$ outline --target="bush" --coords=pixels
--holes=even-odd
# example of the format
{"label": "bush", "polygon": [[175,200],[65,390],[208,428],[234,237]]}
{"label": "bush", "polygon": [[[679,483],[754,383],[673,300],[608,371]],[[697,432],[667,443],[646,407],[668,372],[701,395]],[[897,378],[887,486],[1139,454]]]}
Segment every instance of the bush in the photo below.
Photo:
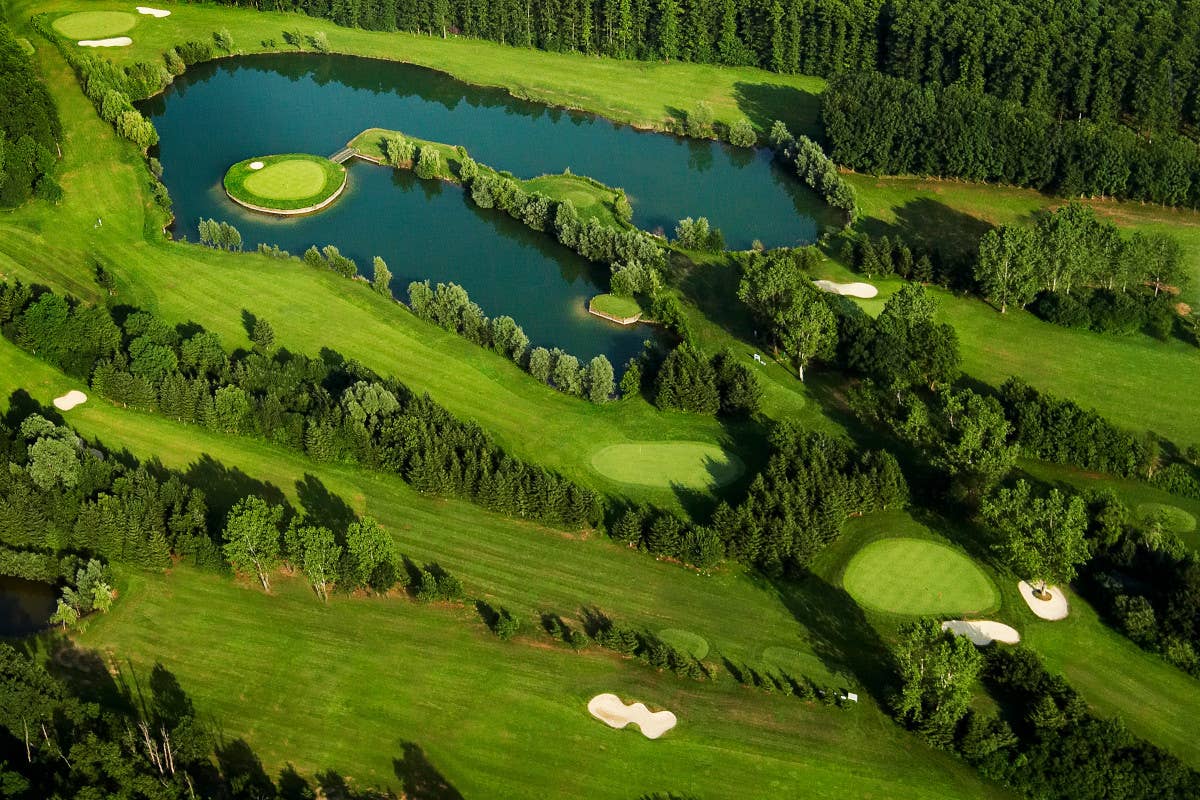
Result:
{"label": "bush", "polygon": [[427,180],[439,177],[441,170],[441,158],[439,153],[433,146],[427,145],[421,147],[419,153],[415,170],[416,175],[420,178]]}
{"label": "bush", "polygon": [[745,118],[741,118],[731,125],[729,131],[729,143],[737,147],[750,148],[755,146],[757,142],[757,137],[752,125],[749,120]]}
{"label": "bush", "polygon": [[698,138],[708,138],[712,136],[712,127],[714,116],[711,106],[707,102],[701,101],[686,115],[685,128],[687,135]]}

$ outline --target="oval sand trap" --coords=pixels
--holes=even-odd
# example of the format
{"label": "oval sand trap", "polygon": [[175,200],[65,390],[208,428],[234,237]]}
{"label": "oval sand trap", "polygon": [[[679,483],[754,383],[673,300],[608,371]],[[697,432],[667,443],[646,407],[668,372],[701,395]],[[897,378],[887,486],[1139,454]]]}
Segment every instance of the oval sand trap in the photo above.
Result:
{"label": "oval sand trap", "polygon": [[122,36],[98,40],[82,40],[77,43],[81,47],[92,47],[96,48],[129,46],[133,43],[131,38]]}
{"label": "oval sand trap", "polygon": [[162,18],[170,16],[171,12],[167,10],[156,9],[149,7],[139,6],[135,8],[139,14],[152,16],[156,18]]}
{"label": "oval sand trap", "polygon": [[735,455],[714,444],[689,441],[651,441],[610,445],[594,452],[590,459],[592,468],[609,479],[621,483],[665,488],[675,486],[693,489],[707,489],[729,484],[744,472],[744,463]]}
{"label": "oval sand trap", "polygon": [[249,164],[249,169],[254,170],[261,170],[265,166],[263,161],[254,161]]}
{"label": "oval sand trap", "polygon": [[827,280],[818,280],[813,282],[821,291],[863,299],[875,298],[878,294],[878,289],[870,284],[859,282],[847,283],[843,284]]}
{"label": "oval sand trap", "polygon": [[965,636],[977,646],[985,646],[997,641],[1008,644],[1017,644],[1020,640],[1019,634],[1013,627],[995,621],[985,620],[950,620],[942,622],[942,630],[951,632],[959,636]]}
{"label": "oval sand trap", "polygon": [[676,725],[677,720],[675,715],[669,711],[650,712],[644,704],[640,702],[629,705],[624,704],[616,694],[605,693],[595,696],[588,704],[588,711],[595,717],[611,727],[621,729],[632,723],[637,724],[642,734],[651,739],[657,739]]}
{"label": "oval sand trap", "polygon": [[1033,587],[1027,582],[1023,580],[1018,583],[1019,592],[1033,613],[1040,618],[1049,621],[1055,621],[1067,618],[1069,611],[1069,605],[1064,593],[1058,586],[1048,586],[1047,591],[1050,596],[1049,599],[1042,599],[1037,596]]}
{"label": "oval sand trap", "polygon": [[88,400],[86,394],[78,390],[71,390],[64,395],[54,399],[53,404],[57,409],[65,411],[70,410]]}
{"label": "oval sand trap", "polygon": [[843,579],[843,587],[857,602],[870,609],[898,614],[915,615],[984,612],[998,603],[997,590],[987,576],[969,557],[946,545],[928,540],[899,537],[872,542],[858,552],[847,567]]}

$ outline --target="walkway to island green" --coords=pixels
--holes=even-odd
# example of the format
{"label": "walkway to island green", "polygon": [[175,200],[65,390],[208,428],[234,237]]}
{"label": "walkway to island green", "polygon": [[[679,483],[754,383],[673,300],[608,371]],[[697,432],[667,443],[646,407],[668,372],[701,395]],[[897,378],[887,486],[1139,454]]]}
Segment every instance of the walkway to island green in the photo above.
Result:
{"label": "walkway to island green", "polygon": [[343,191],[346,181],[346,169],[326,158],[304,154],[282,154],[247,159],[231,166],[224,178],[225,191],[233,201],[254,210],[280,214],[299,214],[317,211],[333,202]]}
{"label": "walkway to island green", "polygon": [[591,466],[598,472],[611,480],[621,483],[660,487],[677,486],[690,489],[705,489],[719,487],[730,483],[742,474],[745,465],[736,455],[713,444],[688,441],[654,441],[616,444],[599,449],[591,456]]}
{"label": "walkway to island green", "polygon": [[854,556],[847,567],[843,579],[843,587],[860,604],[873,610],[912,615],[977,613],[991,609],[998,603],[999,595],[991,581],[969,557],[945,545],[932,541],[901,537],[875,541],[867,545]]}

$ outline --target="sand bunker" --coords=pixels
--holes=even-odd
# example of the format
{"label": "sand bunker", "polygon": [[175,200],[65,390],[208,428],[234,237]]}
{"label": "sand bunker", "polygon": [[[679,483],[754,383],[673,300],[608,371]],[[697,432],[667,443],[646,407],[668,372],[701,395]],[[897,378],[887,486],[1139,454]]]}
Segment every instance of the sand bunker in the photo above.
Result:
{"label": "sand bunker", "polygon": [[172,13],[167,10],[163,10],[147,7],[139,6],[135,8],[139,14],[148,15],[158,18],[163,18],[168,16]]}
{"label": "sand bunker", "polygon": [[131,37],[122,36],[96,40],[84,40],[78,41],[78,45],[84,47],[113,47],[128,46],[133,43]]}
{"label": "sand bunker", "polygon": [[858,282],[842,284],[827,280],[818,280],[813,282],[820,290],[831,293],[864,299],[876,298],[879,289],[870,284]]}
{"label": "sand bunker", "polygon": [[650,712],[641,701],[627,706],[616,694],[606,693],[595,696],[588,704],[588,711],[595,717],[611,727],[621,729],[632,723],[636,723],[644,736],[651,739],[656,739],[674,727],[677,721],[676,716],[668,711]]}
{"label": "sand bunker", "polygon": [[1035,595],[1035,589],[1027,582],[1022,580],[1017,584],[1021,595],[1035,615],[1043,619],[1052,621],[1064,619],[1069,614],[1069,605],[1064,593],[1057,586],[1048,586],[1047,591],[1050,596],[1046,601]]}
{"label": "sand bunker", "polygon": [[942,622],[942,630],[947,630],[959,636],[965,636],[977,646],[985,646],[997,641],[1008,644],[1017,644],[1020,640],[1019,633],[1011,627],[1002,623],[986,620],[952,620]]}
{"label": "sand bunker", "polygon": [[53,400],[53,404],[57,409],[65,411],[70,410],[79,405],[87,401],[87,395],[80,391],[76,390],[71,390],[64,395]]}
{"label": "sand bunker", "polygon": [[264,162],[260,161],[255,161],[248,165],[249,169],[254,170],[260,170],[265,166]]}

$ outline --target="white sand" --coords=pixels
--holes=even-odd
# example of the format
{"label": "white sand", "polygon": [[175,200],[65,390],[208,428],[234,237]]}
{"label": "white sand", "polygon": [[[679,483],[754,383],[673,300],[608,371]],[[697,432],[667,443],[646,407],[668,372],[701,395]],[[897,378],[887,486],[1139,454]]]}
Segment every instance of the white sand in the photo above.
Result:
{"label": "white sand", "polygon": [[265,166],[263,161],[254,161],[249,164],[249,169],[254,170],[260,170]]}
{"label": "white sand", "polygon": [[123,36],[97,40],[84,40],[78,41],[78,45],[84,47],[113,47],[128,46],[134,43],[130,37]]}
{"label": "white sand", "polygon": [[842,284],[826,280],[816,280],[815,284],[820,290],[831,293],[865,299],[877,297],[878,289],[870,284],[858,282]]}
{"label": "white sand", "polygon": [[595,717],[611,727],[621,729],[631,723],[636,723],[644,736],[651,739],[657,739],[676,725],[677,720],[675,715],[669,711],[650,712],[641,701],[627,706],[617,695],[606,693],[595,696],[588,704],[588,711]]}
{"label": "white sand", "polygon": [[57,409],[65,411],[70,410],[79,405],[87,401],[87,395],[81,391],[75,390],[71,390],[64,395],[53,400],[53,404]]}
{"label": "white sand", "polygon": [[135,8],[139,14],[148,15],[158,18],[163,18],[168,16],[172,13],[166,10],[162,10],[148,7],[139,6]]}
{"label": "white sand", "polygon": [[1035,589],[1028,583],[1022,580],[1017,584],[1021,595],[1035,615],[1043,619],[1052,621],[1067,618],[1069,611],[1068,602],[1062,590],[1055,586],[1048,586],[1047,591],[1051,597],[1046,600],[1040,599],[1035,593]]}
{"label": "white sand", "polygon": [[942,622],[942,629],[950,631],[956,635],[968,637],[976,646],[985,646],[997,641],[1008,644],[1017,644],[1020,640],[1019,633],[1011,627],[1002,623],[986,620],[952,620]]}

